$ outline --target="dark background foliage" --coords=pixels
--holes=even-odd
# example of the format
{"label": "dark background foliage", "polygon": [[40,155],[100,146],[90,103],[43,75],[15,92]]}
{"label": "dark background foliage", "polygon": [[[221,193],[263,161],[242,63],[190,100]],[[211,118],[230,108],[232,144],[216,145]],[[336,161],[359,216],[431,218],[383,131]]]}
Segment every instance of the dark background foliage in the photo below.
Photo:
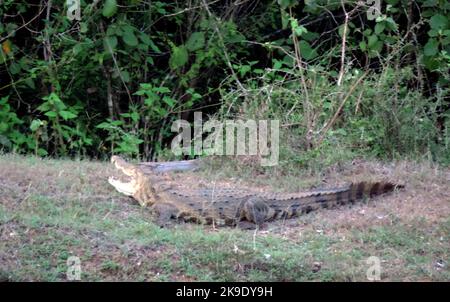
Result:
{"label": "dark background foliage", "polygon": [[450,124],[449,98],[450,34],[449,2],[445,0],[381,1],[381,15],[377,18],[368,17],[373,1],[280,0],[276,1],[251,0],[127,1],[81,1],[81,20],[68,20],[66,0],[21,1],[3,0],[0,4],[0,146],[3,150],[41,155],[105,157],[117,152],[148,159],[162,155],[175,134],[169,130],[173,121],[180,118],[192,120],[194,110],[222,118],[279,118],[282,123],[286,158],[294,158],[299,150],[307,152],[300,162],[337,148],[382,157],[401,155],[426,156],[446,163],[450,162],[448,129]]}

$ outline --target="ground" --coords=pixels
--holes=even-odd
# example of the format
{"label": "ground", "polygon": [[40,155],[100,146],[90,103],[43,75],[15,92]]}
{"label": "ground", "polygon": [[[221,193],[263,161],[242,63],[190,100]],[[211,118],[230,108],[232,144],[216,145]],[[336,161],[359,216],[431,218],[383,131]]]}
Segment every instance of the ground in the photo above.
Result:
{"label": "ground", "polygon": [[193,179],[199,176],[211,183],[245,183],[265,190],[294,191],[318,187],[333,187],[353,181],[385,179],[405,184],[406,189],[354,205],[311,213],[299,218],[271,223],[261,230],[253,231],[188,224],[178,224],[170,228],[160,228],[153,223],[154,218],[149,209],[141,208],[135,201],[114,191],[106,179],[114,172],[111,164],[103,162],[42,159],[3,154],[0,158],[0,280],[67,281],[67,259],[71,256],[80,257],[81,281],[111,281],[115,280],[162,281],[367,281],[367,272],[373,264],[366,261],[372,255],[380,259],[381,281],[450,281],[450,169],[428,163],[398,162],[388,164],[371,161],[356,161],[343,165],[336,165],[318,173],[309,172],[292,174],[277,171],[270,175],[247,170],[220,169],[211,164],[201,172],[179,175]]}

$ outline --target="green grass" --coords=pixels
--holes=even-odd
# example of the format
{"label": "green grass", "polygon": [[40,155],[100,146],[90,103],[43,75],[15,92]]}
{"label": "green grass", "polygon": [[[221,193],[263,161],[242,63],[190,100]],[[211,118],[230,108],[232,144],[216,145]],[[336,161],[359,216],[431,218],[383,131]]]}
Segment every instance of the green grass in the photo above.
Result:
{"label": "green grass", "polygon": [[[154,281],[189,280],[214,281],[365,281],[368,266],[364,261],[370,256],[378,256],[382,261],[382,280],[450,280],[450,272],[448,268],[450,261],[449,245],[450,219],[431,223],[422,218],[402,219],[390,219],[391,223],[363,228],[356,226],[345,231],[343,240],[342,232],[318,232],[314,227],[332,225],[320,220],[321,215],[312,214],[299,219],[300,226],[291,227],[287,226],[278,231],[271,229],[265,232],[244,231],[230,228],[214,229],[210,226],[180,224],[168,229],[161,229],[153,223],[153,217],[148,209],[142,208],[131,200],[113,191],[105,180],[111,168],[107,164],[78,161],[41,160],[8,155],[0,157],[0,168],[9,173],[1,176],[0,199],[0,280],[66,281],[67,258],[74,255],[81,259],[82,281],[121,280]],[[445,262],[445,267],[438,269],[434,266],[437,261]],[[287,237],[283,232],[287,230],[291,233]]]}

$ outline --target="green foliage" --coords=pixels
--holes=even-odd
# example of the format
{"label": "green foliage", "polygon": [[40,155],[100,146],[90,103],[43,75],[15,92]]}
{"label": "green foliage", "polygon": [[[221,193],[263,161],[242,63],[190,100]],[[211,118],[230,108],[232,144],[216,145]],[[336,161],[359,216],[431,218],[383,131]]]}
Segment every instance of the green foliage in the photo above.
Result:
{"label": "green foliage", "polygon": [[[112,153],[117,153],[131,155],[131,156],[139,154],[139,146],[144,140],[139,139],[135,133],[131,130],[127,126],[123,121],[117,120],[111,120],[109,119],[105,122],[103,122],[96,126],[98,129],[102,129],[106,131],[108,135],[106,141],[111,143]],[[129,116],[133,117],[135,115],[131,114]],[[128,114],[123,114],[124,116],[128,116]]]}
{"label": "green foliage", "polygon": [[12,111],[12,109],[8,101],[9,97],[4,97],[0,99],[0,149],[12,150],[22,145],[27,141],[26,136],[21,133],[18,129],[18,126],[22,125],[23,121],[18,118],[16,113]]}
{"label": "green foliage", "polygon": [[[208,113],[237,113],[243,105],[287,116],[286,123],[299,123],[304,127],[314,127],[317,132],[336,110],[348,90],[365,69],[368,75],[361,85],[366,88],[361,97],[379,101],[368,104],[360,101],[357,115],[337,121],[317,143],[314,138],[308,138],[314,153],[321,154],[338,139],[346,144],[361,146],[367,155],[392,156],[398,153],[432,153],[435,158],[446,158],[444,146],[448,146],[448,95],[450,60],[450,6],[448,1],[383,1],[380,17],[373,18],[366,17],[367,7],[361,6],[352,12],[356,4],[349,2],[344,6],[350,14],[346,28],[341,1],[311,0],[305,1],[283,0],[254,3],[250,1],[209,3],[208,11],[200,0],[196,0],[189,4],[177,1],[131,1],[124,3],[114,0],[89,3],[81,1],[81,20],[76,22],[67,20],[65,0],[47,2],[50,14],[40,13],[39,8],[24,1],[3,1],[0,5],[0,79],[0,144],[2,149],[46,155],[66,155],[108,156],[112,151],[149,158],[164,152],[174,134],[170,132],[170,123],[181,115],[191,118],[190,112],[200,108]],[[343,109],[344,117],[353,110],[361,91],[359,87],[350,96]],[[421,129],[414,134],[402,125],[392,132],[393,122],[409,123]],[[279,88],[263,94],[266,99],[252,95],[261,93],[267,85]],[[395,111],[382,110],[392,98],[396,100]],[[22,27],[28,16],[38,16],[36,20]],[[292,135],[307,137],[303,129]],[[346,29],[344,57],[341,52]],[[395,141],[388,141],[385,137],[395,137]]]}
{"label": "green foliage", "polygon": [[108,17],[108,18],[111,17],[116,14],[117,10],[117,4],[116,0],[106,0],[102,11],[103,16]]}
{"label": "green foliage", "polygon": [[185,46],[183,45],[178,47],[173,45],[172,52],[170,59],[169,64],[172,69],[176,69],[182,67],[187,63],[188,59],[188,52]]}
{"label": "green foliage", "polygon": [[[443,100],[441,95],[425,98],[417,91],[408,89],[406,84],[414,78],[411,67],[398,70],[388,68],[378,75],[373,75],[361,81],[349,97],[333,127],[325,132],[325,125],[331,121],[346,94],[350,91],[362,74],[357,70],[351,71],[342,88],[330,84],[328,72],[316,66],[307,70],[307,76],[311,81],[308,85],[309,101],[305,100],[306,96],[301,87],[285,76],[286,68],[282,68],[282,62],[275,61],[273,70],[263,74],[260,80],[251,79],[244,84],[248,90],[245,104],[240,102],[241,96],[231,92],[224,92],[225,108],[230,108],[232,104],[243,104],[235,107],[242,117],[257,119],[278,119],[282,125],[280,143],[280,166],[288,169],[294,165],[321,170],[337,162],[344,162],[358,155],[387,159],[402,157],[419,158],[423,156],[445,164],[449,164],[449,145],[448,124],[443,131],[436,127],[442,116],[439,108]],[[228,119],[233,116],[234,112],[222,111],[221,119]],[[308,116],[313,117],[308,123]]]}
{"label": "green foliage", "polygon": [[40,143],[50,144],[54,145],[62,155],[66,155],[70,151],[85,153],[85,147],[91,146],[93,142],[92,138],[88,137],[84,124],[77,120],[79,113],[84,107],[80,104],[69,106],[64,103],[56,93],[52,92],[50,95],[43,97],[44,102],[36,109],[43,113],[45,120],[36,119],[31,122],[30,129],[33,133],[35,140],[35,153],[41,155],[47,155],[47,150],[38,147]]}

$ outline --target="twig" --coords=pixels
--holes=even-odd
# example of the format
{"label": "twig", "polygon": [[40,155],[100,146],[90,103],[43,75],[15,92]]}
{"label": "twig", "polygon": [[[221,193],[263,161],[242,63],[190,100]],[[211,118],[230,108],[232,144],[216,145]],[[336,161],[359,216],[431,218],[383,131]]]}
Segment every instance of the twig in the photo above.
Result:
{"label": "twig", "polygon": [[345,60],[346,44],[348,25],[349,19],[352,14],[358,9],[361,4],[357,4],[357,6],[352,10],[348,13],[345,8],[344,0],[341,0],[341,5],[344,12],[345,16],[344,26],[342,39],[341,54],[341,63],[340,70],[337,83],[337,86],[341,86],[345,71]]}

